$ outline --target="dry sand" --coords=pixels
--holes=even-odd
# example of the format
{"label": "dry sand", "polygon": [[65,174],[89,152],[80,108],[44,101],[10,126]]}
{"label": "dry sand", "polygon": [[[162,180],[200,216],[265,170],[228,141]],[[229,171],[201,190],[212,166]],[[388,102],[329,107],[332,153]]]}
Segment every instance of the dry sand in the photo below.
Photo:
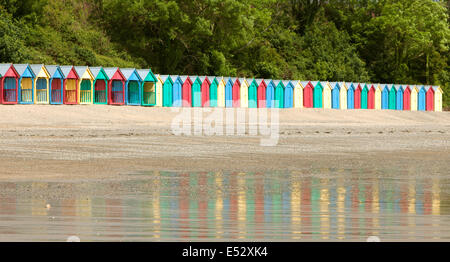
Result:
{"label": "dry sand", "polygon": [[[12,106],[0,105],[0,181],[39,180],[77,180],[120,179],[126,175],[153,170],[196,171],[237,171],[294,170],[304,174],[326,174],[329,170],[342,169],[380,172],[393,166],[406,170],[408,175],[424,175],[428,174],[450,176],[450,112],[410,112],[404,111],[297,109],[284,109],[279,111],[279,141],[275,147],[260,146],[261,137],[248,135],[216,136],[179,136],[172,133],[171,122],[179,113],[167,108],[92,105],[86,106],[16,105]],[[210,113],[204,112],[205,117]]]}

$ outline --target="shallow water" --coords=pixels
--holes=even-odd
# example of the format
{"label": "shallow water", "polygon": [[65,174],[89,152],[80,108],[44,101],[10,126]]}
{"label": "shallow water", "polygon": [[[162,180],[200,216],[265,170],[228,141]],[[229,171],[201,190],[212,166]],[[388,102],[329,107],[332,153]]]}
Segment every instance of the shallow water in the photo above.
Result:
{"label": "shallow water", "polygon": [[151,172],[130,176],[129,180],[107,181],[54,182],[0,182],[0,241],[65,241],[68,236],[76,235],[83,241],[217,241],[223,240],[248,241],[364,241],[370,236],[378,236],[383,241],[450,241],[450,180],[436,176],[428,178],[404,176],[400,179],[378,174],[367,175],[363,172],[344,170],[308,176],[293,172],[249,173],[193,173]]}

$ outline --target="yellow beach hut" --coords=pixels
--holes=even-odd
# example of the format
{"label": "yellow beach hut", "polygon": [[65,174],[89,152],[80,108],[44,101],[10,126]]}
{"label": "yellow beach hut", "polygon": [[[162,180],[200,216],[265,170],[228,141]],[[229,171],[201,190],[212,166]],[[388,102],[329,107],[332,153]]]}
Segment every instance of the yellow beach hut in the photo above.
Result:
{"label": "yellow beach hut", "polygon": [[293,104],[294,102],[294,108],[303,108],[303,90],[301,85],[300,80],[293,80],[292,83],[294,86],[294,99]]}
{"label": "yellow beach hut", "polygon": [[243,108],[248,108],[248,92],[249,84],[245,78],[239,78],[240,86],[240,107]]}
{"label": "yellow beach hut", "polygon": [[34,80],[34,87],[35,85],[34,94],[34,98],[35,96],[34,103],[37,104],[49,104],[49,83],[50,75],[49,73],[43,64],[33,64],[35,65],[30,65],[31,69],[32,69],[36,76]]}
{"label": "yellow beach hut", "polygon": [[343,82],[340,82],[339,84],[341,88],[340,91],[340,109],[347,109],[347,92],[348,90],[347,83]]}
{"label": "yellow beach hut", "polygon": [[434,91],[434,107],[436,112],[442,112],[442,96],[443,92],[440,86],[432,86],[432,87]]}
{"label": "yellow beach hut", "polygon": [[[162,91],[164,82],[163,84],[163,82],[160,75],[158,74],[155,75],[155,76],[157,80],[156,85],[156,102],[155,106],[158,107],[162,107],[163,103],[163,93]],[[159,94],[158,92],[159,89]]]}
{"label": "yellow beach hut", "polygon": [[381,110],[381,100],[382,86],[379,84],[374,84],[375,92],[375,105],[374,109],[379,110]]}
{"label": "yellow beach hut", "polygon": [[225,85],[226,85],[225,81],[223,77],[218,77],[216,78],[218,81],[217,100],[217,106],[220,107],[225,107]]}
{"label": "yellow beach hut", "polygon": [[93,104],[93,82],[95,78],[90,70],[87,66],[74,66],[74,68],[76,72],[80,78],[78,84],[79,85],[78,90],[79,104]]}
{"label": "yellow beach hut", "polygon": [[331,88],[328,82],[321,82],[323,87],[323,108],[331,109]]}
{"label": "yellow beach hut", "polygon": [[418,109],[418,97],[419,89],[414,85],[410,85],[409,87],[411,91],[411,95],[410,93],[411,99],[411,104],[410,102],[411,111],[417,111]]}

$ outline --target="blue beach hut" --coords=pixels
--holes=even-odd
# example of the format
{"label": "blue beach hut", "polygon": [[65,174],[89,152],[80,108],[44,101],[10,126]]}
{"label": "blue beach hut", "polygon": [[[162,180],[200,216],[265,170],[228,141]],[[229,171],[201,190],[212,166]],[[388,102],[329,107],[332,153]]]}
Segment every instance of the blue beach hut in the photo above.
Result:
{"label": "blue beach hut", "polygon": [[269,108],[274,108],[275,106],[275,98],[274,100],[275,92],[275,85],[272,79],[265,80],[265,81],[267,85],[266,90],[266,107]]}
{"label": "blue beach hut", "polygon": [[389,107],[389,86],[386,84],[382,84],[381,87],[382,87],[381,102],[381,109],[388,109]]}
{"label": "blue beach hut", "polygon": [[402,86],[403,85],[395,85],[396,95],[396,110],[403,110],[403,96],[404,90]]}
{"label": "blue beach hut", "polygon": [[284,96],[284,108],[293,108],[294,96],[294,84],[291,82],[293,81],[285,80],[283,82],[282,80],[284,87],[285,85]]}
{"label": "blue beach hut", "polygon": [[233,79],[230,77],[228,77],[224,79],[228,79],[225,86],[225,107],[233,107],[233,103],[232,90],[234,83]]}
{"label": "blue beach hut", "polygon": [[18,103],[23,104],[33,104],[34,102],[34,81],[35,75],[33,71],[29,65],[27,64],[13,64],[13,65],[20,77],[19,78],[18,83],[19,83],[18,87],[19,93],[18,97],[19,99]]}
{"label": "blue beach hut", "polygon": [[421,111],[425,111],[426,109],[426,90],[425,86],[421,86],[419,90],[418,97],[418,110]]}
{"label": "blue beach hut", "polygon": [[172,106],[175,107],[181,107],[182,105],[182,90],[183,82],[179,75],[178,77],[177,75],[175,76],[170,76],[171,79],[173,83],[172,99]]}
{"label": "blue beach hut", "polygon": [[338,82],[330,82],[331,94],[331,108],[334,109],[339,109],[340,107],[340,86]]}
{"label": "blue beach hut", "polygon": [[45,66],[50,76],[50,80],[49,87],[50,85],[49,99],[49,103],[52,104],[63,104],[63,84],[64,76],[59,66],[57,65],[47,65]]}

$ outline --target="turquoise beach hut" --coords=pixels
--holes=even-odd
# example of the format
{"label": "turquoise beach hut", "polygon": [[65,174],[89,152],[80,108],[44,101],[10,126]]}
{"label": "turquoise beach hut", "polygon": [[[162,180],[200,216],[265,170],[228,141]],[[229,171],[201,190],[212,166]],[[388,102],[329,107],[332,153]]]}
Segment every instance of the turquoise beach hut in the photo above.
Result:
{"label": "turquoise beach hut", "polygon": [[382,84],[381,87],[382,87],[381,102],[381,109],[389,109],[389,86],[386,84]]}
{"label": "turquoise beach hut", "polygon": [[181,76],[170,76],[171,79],[173,83],[173,89],[172,93],[173,99],[172,106],[175,107],[181,107],[182,105],[182,92],[183,80],[179,77]]}
{"label": "turquoise beach hut", "polygon": [[294,89],[295,87],[292,81],[284,80],[286,81],[282,81],[282,82],[285,87],[284,94],[284,108],[293,108],[294,98]]}

